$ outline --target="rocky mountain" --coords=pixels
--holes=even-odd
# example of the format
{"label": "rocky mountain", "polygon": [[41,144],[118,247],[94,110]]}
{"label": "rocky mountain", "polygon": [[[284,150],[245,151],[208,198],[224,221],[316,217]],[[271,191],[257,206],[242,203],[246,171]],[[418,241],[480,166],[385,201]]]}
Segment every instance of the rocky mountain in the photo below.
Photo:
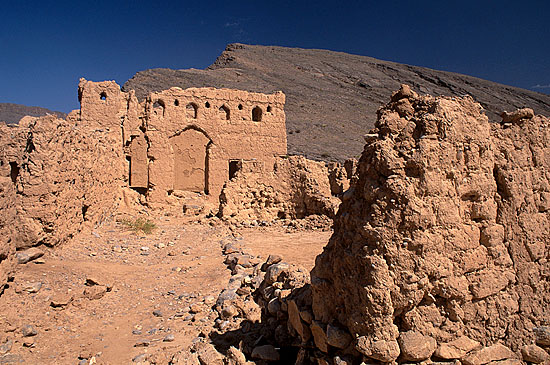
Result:
{"label": "rocky mountain", "polygon": [[326,160],[341,160],[351,157],[356,157],[361,153],[364,143],[362,136],[374,126],[377,110],[402,83],[409,84],[415,91],[434,95],[459,96],[470,95],[483,106],[491,122],[500,121],[499,113],[525,107],[533,108],[536,114],[550,115],[550,96],[465,75],[379,60],[374,58],[324,50],[305,49],[237,44],[230,44],[211,66],[204,70],[194,69],[176,70],[160,68],[140,71],[123,85],[124,92],[134,88],[139,98],[144,98],[148,92],[162,90],[174,86],[183,88],[208,86],[233,88],[266,93],[282,90],[287,96],[285,109],[287,118],[288,148],[290,154],[303,154],[310,158]]}
{"label": "rocky mountain", "polygon": [[22,117],[27,116],[43,116],[48,114],[52,114],[65,119],[66,114],[62,112],[54,111],[45,108],[33,106],[27,106],[18,104],[8,103],[0,103],[0,122],[5,122],[8,124],[17,124]]}

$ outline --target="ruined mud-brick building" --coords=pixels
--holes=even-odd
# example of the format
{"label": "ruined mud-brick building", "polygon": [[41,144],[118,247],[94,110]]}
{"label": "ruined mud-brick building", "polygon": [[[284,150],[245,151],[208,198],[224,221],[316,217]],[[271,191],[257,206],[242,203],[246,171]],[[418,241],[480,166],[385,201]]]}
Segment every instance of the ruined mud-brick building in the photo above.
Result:
{"label": "ruined mud-brick building", "polygon": [[125,94],[114,81],[94,82],[81,79],[79,86],[80,118],[82,124],[98,125],[120,135],[120,142],[128,162],[127,169],[128,186],[142,193],[147,192],[147,203],[163,205],[172,201],[185,192],[203,193],[213,201],[217,201],[224,184],[236,173],[240,161],[254,161],[257,168],[268,172],[272,170],[277,157],[287,153],[284,106],[285,96],[281,91],[271,95],[235,90],[208,88],[195,88],[183,89],[174,87],[164,91],[151,93],[140,104],[133,91]]}

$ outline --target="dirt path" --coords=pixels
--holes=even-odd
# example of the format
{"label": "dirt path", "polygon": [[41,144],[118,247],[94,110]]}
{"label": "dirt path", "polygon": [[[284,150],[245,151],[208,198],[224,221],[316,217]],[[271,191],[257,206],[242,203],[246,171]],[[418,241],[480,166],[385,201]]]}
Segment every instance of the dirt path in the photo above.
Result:
{"label": "dirt path", "polygon": [[[21,362],[40,364],[50,363],[69,364],[88,363],[93,356],[98,363],[109,364],[130,363],[135,356],[161,348],[168,355],[187,346],[202,332],[209,333],[215,317],[208,307],[227,283],[230,273],[223,261],[221,246],[224,240],[235,239],[225,225],[196,224],[162,216],[156,220],[158,227],[152,235],[137,235],[114,223],[86,234],[81,234],[62,247],[51,250],[40,260],[19,266],[14,280],[0,297],[0,344],[12,342],[11,348],[7,355],[0,354],[0,363]],[[315,257],[330,238],[330,232],[310,231],[286,233],[280,228],[250,228],[234,232],[240,245],[250,253],[265,258],[270,254],[279,254],[287,261],[312,269]],[[38,334],[28,337],[23,337],[22,328],[27,325],[33,326]],[[193,314],[194,305],[201,305],[207,309]],[[85,285],[88,279],[99,285]],[[29,293],[37,288],[42,283],[37,293]]]}

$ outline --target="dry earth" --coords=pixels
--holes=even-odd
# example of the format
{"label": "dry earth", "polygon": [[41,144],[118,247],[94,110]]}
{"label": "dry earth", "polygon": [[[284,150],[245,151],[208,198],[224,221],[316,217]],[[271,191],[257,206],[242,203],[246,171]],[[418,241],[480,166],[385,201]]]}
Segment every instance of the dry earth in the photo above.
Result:
{"label": "dry earth", "polygon": [[[212,330],[216,316],[201,303],[215,301],[231,275],[223,261],[222,242],[235,241],[249,253],[265,260],[269,254],[279,254],[289,262],[301,265],[309,271],[313,266],[315,256],[319,254],[331,235],[330,231],[316,230],[302,231],[290,230],[281,226],[229,229],[214,218],[201,224],[188,218],[159,217],[152,218],[158,227],[152,234],[135,233],[119,223],[111,222],[89,233],[81,233],[62,246],[46,252],[42,258],[18,266],[13,280],[0,298],[0,345],[0,363],[65,364],[91,363],[92,357],[100,364],[119,364],[128,363],[141,354],[162,351],[168,356],[190,345],[193,339]],[[37,333],[33,336],[24,336],[25,326],[32,326]],[[201,309],[198,313],[192,314],[195,303],[200,303]],[[11,350],[4,356],[4,349],[11,344]],[[97,282],[97,285],[86,285],[87,280]]]}

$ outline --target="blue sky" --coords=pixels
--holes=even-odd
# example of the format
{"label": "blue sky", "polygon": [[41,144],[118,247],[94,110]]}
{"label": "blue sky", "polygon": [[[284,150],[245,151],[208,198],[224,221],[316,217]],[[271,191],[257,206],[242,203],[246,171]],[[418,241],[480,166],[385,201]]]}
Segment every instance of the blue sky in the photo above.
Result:
{"label": "blue sky", "polygon": [[162,2],[140,1],[5,1],[0,4],[0,101],[39,106],[66,112],[79,107],[76,88],[80,76],[92,80],[115,80],[121,85],[138,71],[154,67],[183,68],[204,68],[211,64],[228,43],[238,42],[242,43],[336,50],[404,63],[457,72],[550,94],[550,3],[543,1],[379,1],[236,1],[228,2],[166,1]]}

